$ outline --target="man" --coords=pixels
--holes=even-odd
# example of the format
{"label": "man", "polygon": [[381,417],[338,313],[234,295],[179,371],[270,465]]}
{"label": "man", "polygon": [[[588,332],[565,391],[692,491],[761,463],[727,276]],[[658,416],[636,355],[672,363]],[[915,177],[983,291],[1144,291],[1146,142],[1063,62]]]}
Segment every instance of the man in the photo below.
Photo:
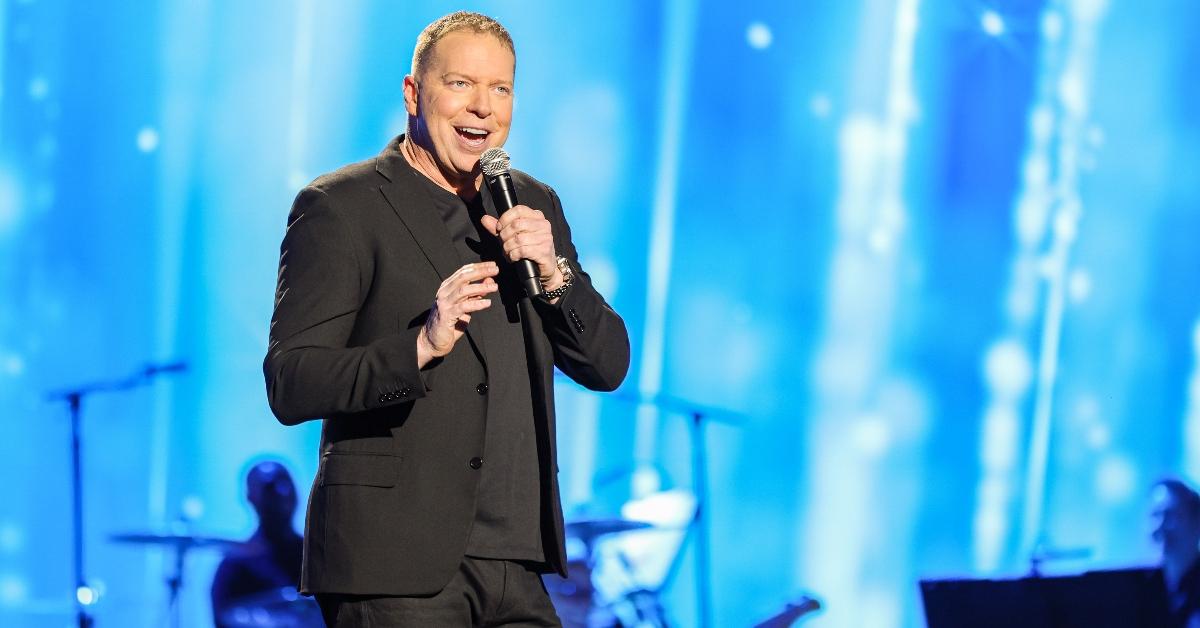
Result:
{"label": "man", "polygon": [[253,535],[240,547],[227,554],[217,569],[211,589],[214,622],[217,627],[244,624],[238,621],[238,610],[269,608],[277,613],[286,613],[290,619],[301,620],[307,617],[311,601],[294,600],[301,569],[302,539],[293,528],[292,521],[297,505],[297,495],[291,475],[283,465],[274,461],[263,461],[254,465],[246,475],[246,495],[260,522]]}
{"label": "man", "polygon": [[1200,496],[1184,482],[1173,478],[1158,481],[1153,487],[1151,516],[1153,525],[1152,538],[1160,548],[1161,565],[1169,596],[1169,605],[1172,618],[1172,625],[1181,628],[1200,628],[1200,545]]}
{"label": "man", "polygon": [[[512,117],[515,50],[506,29],[489,17],[459,11],[431,23],[417,39],[411,73],[403,81],[408,130],[377,157],[318,178],[296,197],[282,247],[271,340],[264,366],[269,402],[279,421],[288,425],[323,417],[320,466],[309,501],[301,591],[315,595],[330,626],[559,625],[538,574],[566,569],[556,461],[553,366],[592,390],[615,390],[628,371],[629,349],[626,327],[581,270],[557,196],[550,188],[521,172],[512,172],[520,204],[500,216],[482,183],[478,160],[484,150],[504,144]],[[509,263],[520,258],[533,261],[546,294],[532,299],[521,293]]]}

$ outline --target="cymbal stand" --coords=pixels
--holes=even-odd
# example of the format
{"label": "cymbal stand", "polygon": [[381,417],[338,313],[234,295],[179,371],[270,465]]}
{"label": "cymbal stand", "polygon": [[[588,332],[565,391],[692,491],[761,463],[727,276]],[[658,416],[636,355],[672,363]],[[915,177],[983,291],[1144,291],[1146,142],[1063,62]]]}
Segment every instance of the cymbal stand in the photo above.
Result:
{"label": "cymbal stand", "polygon": [[697,501],[692,524],[695,531],[695,560],[698,614],[698,625],[704,628],[710,625],[711,615],[711,571],[710,538],[706,511],[709,499],[706,443],[704,439],[704,414],[694,409],[690,414],[691,419],[690,429],[692,444],[692,463],[693,483]]}
{"label": "cymbal stand", "polygon": [[180,593],[183,587],[185,570],[184,569],[186,552],[192,547],[190,544],[181,542],[174,545],[174,571],[167,576],[166,583],[168,590],[168,610],[170,626],[177,628],[181,625],[181,611],[179,603]]}
{"label": "cymbal stand", "polygon": [[[707,452],[704,430],[705,412],[693,406],[685,412],[691,419],[689,426],[692,448],[692,462],[693,490],[695,494],[696,504],[692,519],[688,522],[684,540],[692,538],[695,546],[695,579],[697,606],[697,627],[706,628],[711,625],[711,569],[710,540],[706,510],[709,498]],[[656,595],[665,589],[673,581],[681,566],[684,553],[682,546],[668,567],[667,574],[656,591]]]}

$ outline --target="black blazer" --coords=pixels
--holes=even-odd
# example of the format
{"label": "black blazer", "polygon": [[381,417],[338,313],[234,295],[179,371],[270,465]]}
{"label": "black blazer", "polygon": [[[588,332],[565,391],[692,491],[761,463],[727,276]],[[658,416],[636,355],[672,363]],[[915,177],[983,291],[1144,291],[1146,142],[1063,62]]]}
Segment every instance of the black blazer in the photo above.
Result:
{"label": "black blazer", "polygon": [[[269,403],[274,414],[285,426],[323,417],[319,468],[308,503],[301,591],[358,594],[425,595],[440,592],[460,564],[472,522],[479,472],[469,462],[483,455],[487,366],[478,347],[486,340],[470,330],[442,361],[418,371],[415,340],[442,280],[461,265],[450,236],[424,185],[399,152],[399,137],[377,157],[322,176],[300,192],[292,209],[281,252],[276,300],[264,370]],[[556,461],[553,370],[555,366],[582,385],[595,390],[614,390],[629,369],[629,342],[624,322],[608,305],[579,266],[559,200],[550,188],[519,171],[512,173],[521,203],[542,210],[552,225],[557,251],[569,259],[577,277],[574,286],[554,305],[524,297],[519,304],[528,354],[538,438],[551,452],[540,473],[551,508],[542,513],[546,559],[555,570],[565,575],[565,553]]]}

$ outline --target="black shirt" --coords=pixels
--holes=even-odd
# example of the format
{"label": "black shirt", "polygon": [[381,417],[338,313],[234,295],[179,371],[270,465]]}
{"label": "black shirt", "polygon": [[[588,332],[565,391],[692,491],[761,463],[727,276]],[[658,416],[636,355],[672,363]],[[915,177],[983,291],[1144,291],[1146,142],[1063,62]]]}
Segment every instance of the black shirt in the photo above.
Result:
{"label": "black shirt", "polygon": [[429,193],[442,217],[463,264],[494,260],[502,270],[498,277],[499,291],[490,295],[492,306],[472,314],[468,329],[471,344],[483,356],[488,379],[470,393],[488,396],[483,461],[476,500],[476,514],[465,553],[474,557],[542,562],[544,558],[540,521],[542,506],[531,382],[518,303],[522,296],[520,284],[510,264],[505,261],[499,240],[483,228],[480,220],[486,211],[482,192],[469,202],[425,179]]}

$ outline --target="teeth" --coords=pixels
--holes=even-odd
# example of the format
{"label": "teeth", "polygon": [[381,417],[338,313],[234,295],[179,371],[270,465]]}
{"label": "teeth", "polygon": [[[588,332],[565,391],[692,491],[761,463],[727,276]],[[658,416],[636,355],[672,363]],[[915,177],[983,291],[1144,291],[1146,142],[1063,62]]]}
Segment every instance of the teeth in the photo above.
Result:
{"label": "teeth", "polygon": [[474,134],[478,134],[482,135],[487,133],[485,130],[481,129],[466,127],[461,127],[460,130],[470,133]]}

